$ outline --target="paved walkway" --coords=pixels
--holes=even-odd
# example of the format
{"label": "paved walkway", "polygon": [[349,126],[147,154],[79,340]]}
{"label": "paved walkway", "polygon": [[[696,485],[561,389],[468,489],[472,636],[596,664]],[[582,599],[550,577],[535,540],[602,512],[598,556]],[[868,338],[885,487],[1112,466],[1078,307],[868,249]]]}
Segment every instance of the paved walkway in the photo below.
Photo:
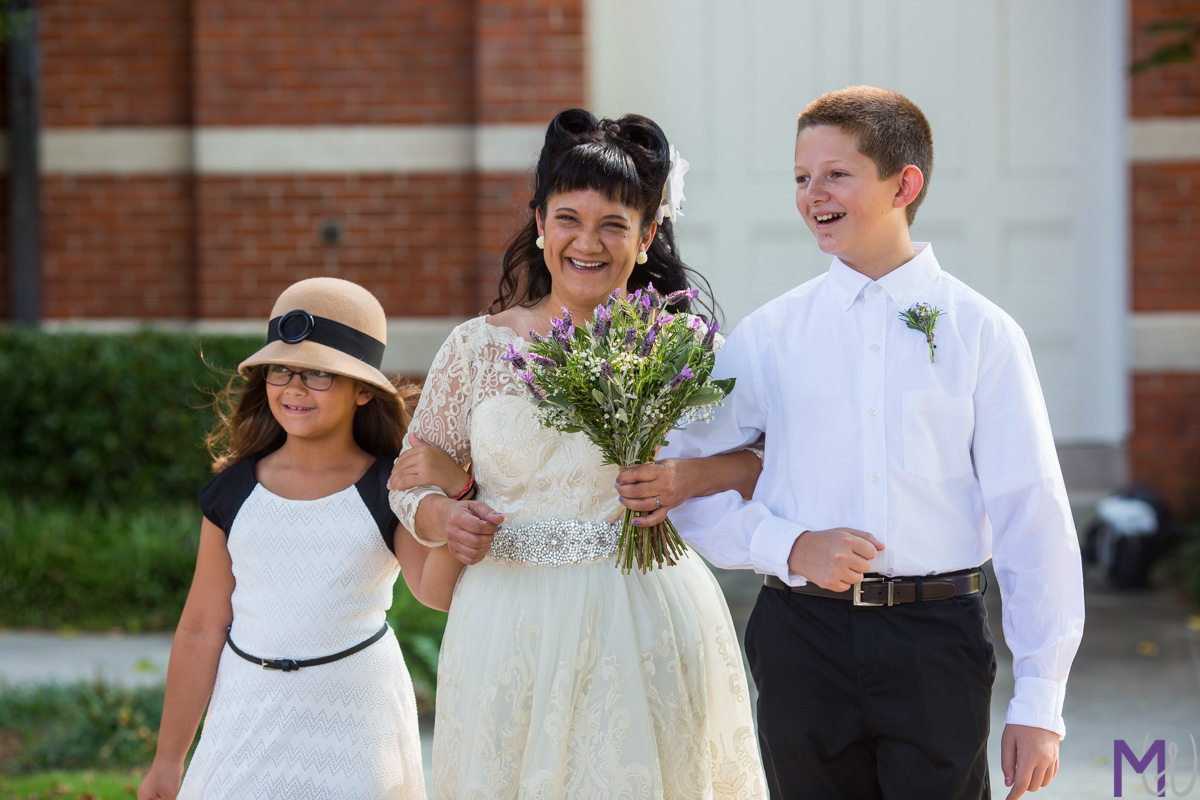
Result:
{"label": "paved walkway", "polygon": [[[1124,739],[1140,754],[1146,737],[1178,744],[1179,758],[1175,773],[1184,789],[1193,769],[1189,735],[1200,738],[1200,613],[1164,590],[1119,593],[1106,588],[1099,576],[1088,575],[1086,634],[1070,680],[1066,711],[1069,733],[1062,746],[1060,772],[1054,784],[1036,795],[1037,800],[1084,800],[1113,797],[1113,740]],[[170,643],[170,635],[77,635],[0,631],[0,680],[11,683],[82,680],[98,677],[127,684],[145,684],[163,680]],[[999,591],[991,590],[987,597],[1000,666],[995,688],[992,747],[993,794],[1000,799],[1006,794],[999,766],[999,743],[1004,711],[1012,691],[1011,660],[1001,633]],[[743,627],[761,584],[759,578],[751,573],[718,571],[738,628]],[[1125,767],[1125,797],[1148,796],[1132,769]],[[422,732],[428,771],[430,720],[425,719]],[[1192,792],[1200,798],[1200,784]]]}

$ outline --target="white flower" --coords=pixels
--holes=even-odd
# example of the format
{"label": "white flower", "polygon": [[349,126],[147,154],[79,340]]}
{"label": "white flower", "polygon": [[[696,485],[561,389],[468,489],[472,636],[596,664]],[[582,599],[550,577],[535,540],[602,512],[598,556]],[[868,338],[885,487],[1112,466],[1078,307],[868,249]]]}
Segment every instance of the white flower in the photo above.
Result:
{"label": "white flower", "polygon": [[672,145],[669,145],[670,167],[656,216],[656,222],[661,223],[664,218],[676,219],[682,216],[680,206],[683,200],[684,176],[689,167],[689,162],[681,157]]}

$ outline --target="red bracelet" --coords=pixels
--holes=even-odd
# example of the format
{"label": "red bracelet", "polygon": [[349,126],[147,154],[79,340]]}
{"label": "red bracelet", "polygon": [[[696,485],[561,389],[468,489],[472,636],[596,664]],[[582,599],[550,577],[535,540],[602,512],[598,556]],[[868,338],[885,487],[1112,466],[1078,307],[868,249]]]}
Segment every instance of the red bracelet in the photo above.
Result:
{"label": "red bracelet", "polygon": [[475,482],[473,476],[469,476],[469,481],[465,488],[457,495],[452,499],[456,501],[461,500],[469,494],[475,486]]}

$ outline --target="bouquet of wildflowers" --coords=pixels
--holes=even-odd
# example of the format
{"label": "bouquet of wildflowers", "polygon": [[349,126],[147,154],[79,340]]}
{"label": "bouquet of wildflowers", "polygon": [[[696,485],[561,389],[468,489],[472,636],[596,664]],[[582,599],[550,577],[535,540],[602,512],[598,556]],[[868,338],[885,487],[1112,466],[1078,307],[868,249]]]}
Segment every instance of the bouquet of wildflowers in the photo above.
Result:
{"label": "bouquet of wildflowers", "polygon": [[[583,431],[604,455],[605,463],[627,466],[652,461],[669,432],[696,420],[708,420],[733,387],[734,379],[711,380],[717,323],[706,324],[698,318],[671,315],[665,308],[697,295],[694,289],[663,296],[651,287],[624,298],[618,289],[604,305],[597,307],[590,325],[576,327],[567,308],[562,318],[553,319],[551,334],[544,338],[532,332],[529,358],[522,357],[513,347],[505,358],[517,369],[538,403],[538,418],[544,426],[563,432]],[[651,527],[634,526],[633,519],[642,514],[626,509],[618,546],[618,567],[628,573],[635,564],[641,571],[673,564],[687,549],[670,519]]]}

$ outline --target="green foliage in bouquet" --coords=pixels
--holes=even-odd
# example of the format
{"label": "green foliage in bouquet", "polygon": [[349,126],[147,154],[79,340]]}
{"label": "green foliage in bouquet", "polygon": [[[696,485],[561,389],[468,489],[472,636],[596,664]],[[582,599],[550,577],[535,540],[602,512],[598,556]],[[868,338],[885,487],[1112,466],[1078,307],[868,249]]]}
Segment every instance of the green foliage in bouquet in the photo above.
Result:
{"label": "green foliage in bouquet", "polygon": [[[652,286],[626,297],[618,291],[596,311],[588,326],[576,327],[567,308],[562,318],[553,319],[551,334],[544,338],[534,333],[527,358],[511,347],[506,359],[516,368],[538,403],[538,418],[544,426],[563,432],[583,432],[602,452],[606,463],[624,467],[652,461],[670,431],[697,420],[708,420],[733,387],[734,379],[711,380],[717,323],[707,324],[699,318],[668,313],[667,308],[697,295],[693,289],[662,297]],[[628,573],[635,564],[641,571],[673,564],[687,549],[671,520],[643,528],[633,525],[639,513],[625,510],[618,548],[617,566]]]}

